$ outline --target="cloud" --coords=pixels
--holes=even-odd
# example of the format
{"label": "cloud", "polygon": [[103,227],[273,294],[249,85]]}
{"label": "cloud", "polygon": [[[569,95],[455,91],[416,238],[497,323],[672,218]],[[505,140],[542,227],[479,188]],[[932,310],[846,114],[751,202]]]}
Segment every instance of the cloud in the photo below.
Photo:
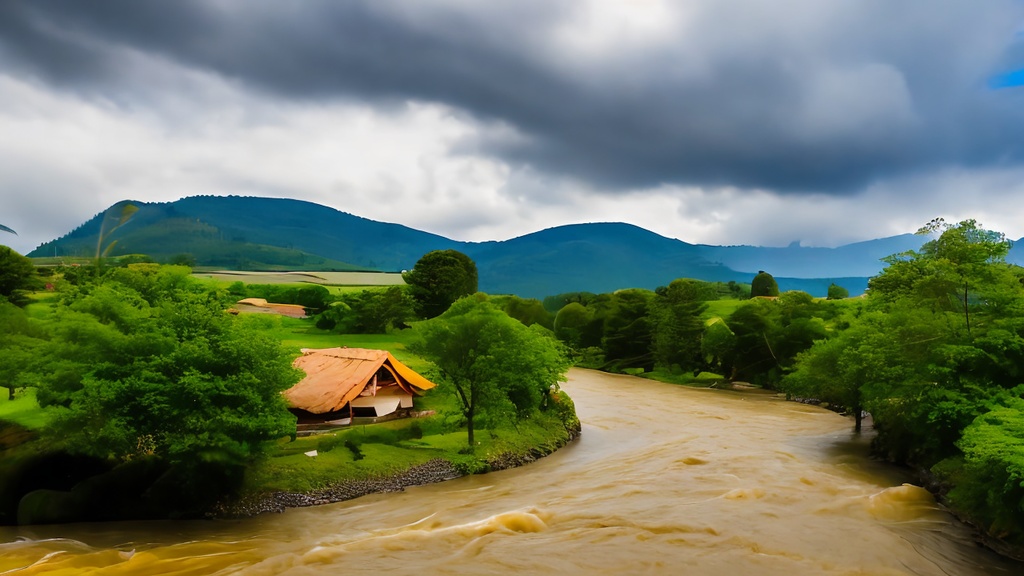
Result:
{"label": "cloud", "polygon": [[[565,3],[531,0],[364,1],[180,0],[173,2],[35,0],[0,3],[0,189],[6,226],[55,236],[124,197],[160,201],[199,193],[289,196],[312,200],[375,219],[395,221],[463,239],[505,238],[547,226],[583,221],[626,220],[687,241],[726,243],[833,243],[869,237],[962,209],[979,218],[1002,197],[1003,176],[1018,173],[1024,160],[1024,92],[1008,87],[1024,60],[1018,29],[1024,6],[1012,0],[942,2],[863,0],[694,0],[593,0]],[[973,190],[973,201],[956,205],[951,183]],[[50,208],[48,222],[31,220],[40,208]]]}
{"label": "cloud", "polygon": [[515,127],[527,136],[517,144],[480,142],[488,154],[557,174],[567,173],[600,189],[676,184],[725,185],[814,193],[850,193],[880,178],[953,164],[978,166],[1022,160],[1017,134],[1024,125],[1019,96],[987,94],[984,83],[1004,52],[1023,13],[1019,2],[994,1],[981,10],[971,1],[944,2],[940,11],[930,2],[841,1],[824,4],[810,0],[723,2],[586,2],[574,5],[534,1],[500,2],[304,2],[299,10],[294,3],[191,0],[159,5],[122,0],[95,3],[43,2],[8,4],[3,15],[6,58],[60,86],[105,94],[145,78],[145,70],[130,63],[139,52],[205,71],[287,99],[358,99],[435,102]]}

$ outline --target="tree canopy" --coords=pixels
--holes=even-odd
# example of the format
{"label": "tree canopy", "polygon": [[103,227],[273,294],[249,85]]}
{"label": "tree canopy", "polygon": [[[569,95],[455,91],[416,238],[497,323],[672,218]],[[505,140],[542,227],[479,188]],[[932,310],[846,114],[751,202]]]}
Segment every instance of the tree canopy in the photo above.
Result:
{"label": "tree canopy", "polygon": [[4,321],[19,328],[16,338],[0,360],[0,373],[19,373],[18,385],[37,387],[39,403],[55,414],[51,432],[54,440],[69,451],[122,461],[143,456],[155,456],[173,464],[218,461],[236,465],[259,453],[265,442],[294,433],[294,420],[279,393],[298,380],[298,375],[280,344],[252,323],[272,321],[262,317],[235,317],[225,313],[225,302],[190,277],[188,268],[141,264],[109,271],[95,281],[65,288],[53,322],[27,323],[15,316]]}
{"label": "tree canopy", "polygon": [[18,305],[24,305],[27,301],[24,295],[25,292],[39,287],[39,281],[35,266],[31,260],[6,246],[0,245],[0,297]]}
{"label": "tree canopy", "polygon": [[442,314],[456,299],[476,293],[478,285],[478,272],[475,264],[467,255],[455,250],[434,250],[421,257],[412,270],[403,274],[404,281],[409,285],[411,294],[417,305],[417,310],[423,318],[432,318]]}
{"label": "tree canopy", "polygon": [[529,327],[510,317],[479,294],[460,299],[439,317],[416,325],[418,339],[411,349],[436,365],[441,381],[458,398],[467,427],[469,445],[473,447],[475,426],[480,422],[520,418],[541,407],[551,387],[563,380],[569,364],[561,346],[547,330],[537,325]]}
{"label": "tree canopy", "polygon": [[929,470],[950,486],[949,502],[990,530],[1024,543],[1024,458],[1020,443],[1024,389],[1024,270],[1003,261],[1011,245],[1002,234],[981,228],[973,219],[951,224],[935,219],[919,231],[932,237],[918,250],[890,256],[885,270],[870,281],[866,303],[837,326],[842,328],[800,355],[794,371],[782,381],[789,393],[813,396],[857,412],[862,407],[871,413],[877,435],[872,446],[883,457]]}
{"label": "tree canopy", "polygon": [[849,291],[845,288],[841,286],[831,282],[827,290],[827,300],[837,300],[844,299],[849,297]]}
{"label": "tree canopy", "polygon": [[779,296],[779,291],[778,284],[772,275],[764,271],[760,271],[753,279],[751,283],[751,297],[767,296],[770,297]]}

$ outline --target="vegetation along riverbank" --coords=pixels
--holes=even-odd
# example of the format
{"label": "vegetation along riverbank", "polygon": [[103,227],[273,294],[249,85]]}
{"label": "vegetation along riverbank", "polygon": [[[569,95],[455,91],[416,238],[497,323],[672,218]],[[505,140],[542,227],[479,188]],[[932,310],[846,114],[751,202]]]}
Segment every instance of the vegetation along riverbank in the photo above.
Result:
{"label": "vegetation along riverbank", "polygon": [[[59,520],[100,493],[122,494],[135,504],[130,513],[166,512],[166,502],[190,502],[173,514],[194,515],[230,508],[231,497],[247,502],[299,493],[303,502],[331,500],[347,493],[346,483],[380,479],[384,490],[408,481],[394,479],[429,462],[430,478],[494,469],[499,454],[536,455],[563,444],[578,432],[578,420],[556,385],[571,364],[680,383],[719,386],[740,382],[795,397],[816,398],[853,416],[855,428],[862,413],[872,414],[875,456],[925,472],[937,497],[991,538],[1018,550],[1024,541],[1024,391],[1019,367],[1024,365],[1024,270],[1005,261],[1010,242],[972,221],[949,224],[935,220],[920,231],[927,239],[918,250],[892,255],[864,297],[848,298],[841,286],[830,287],[827,300],[796,291],[781,292],[768,271],[749,285],[679,279],[655,290],[629,289],[606,294],[567,292],[540,300],[478,294],[473,261],[451,250],[428,254],[398,285],[352,289],[299,284],[258,285],[192,278],[187,268],[144,264],[96,269],[68,267],[52,279],[56,292],[13,291],[2,308],[4,350],[0,380],[17,392],[8,419],[21,425],[5,433],[5,473],[4,522]],[[441,385],[416,400],[415,412],[432,416],[349,428],[318,436],[295,437],[295,421],[280,395],[301,376],[290,365],[300,349],[345,346],[383,349]],[[307,319],[224,313],[232,302],[248,297],[304,306]],[[88,519],[118,518],[120,507],[83,511]],[[112,486],[145,486],[136,496]]]}
{"label": "vegetation along riverbank", "polygon": [[[202,516],[227,511],[243,514],[241,502],[316,503],[523,463],[559,448],[580,432],[571,401],[557,387],[569,365],[560,345],[549,333],[531,329],[505,315],[482,293],[430,320],[417,315],[418,302],[403,289],[379,288],[344,291],[337,300],[322,286],[259,286],[194,279],[187,267],[104,262],[104,268],[78,266],[57,271],[50,279],[54,292],[19,290],[22,307],[0,302],[4,352],[0,372],[8,393],[0,406],[4,457],[0,469],[0,523],[23,524],[116,519]],[[440,384],[414,402],[417,418],[351,425],[309,436],[296,435],[296,420],[280,393],[298,381],[302,373],[290,365],[302,347],[356,346],[387,350]],[[228,313],[231,304],[244,296],[304,305],[316,320]],[[443,296],[452,302],[476,289],[466,283]],[[432,345],[429,339],[440,334],[457,347]],[[375,305],[394,305],[401,324]],[[485,363],[472,361],[479,356],[493,358]]]}

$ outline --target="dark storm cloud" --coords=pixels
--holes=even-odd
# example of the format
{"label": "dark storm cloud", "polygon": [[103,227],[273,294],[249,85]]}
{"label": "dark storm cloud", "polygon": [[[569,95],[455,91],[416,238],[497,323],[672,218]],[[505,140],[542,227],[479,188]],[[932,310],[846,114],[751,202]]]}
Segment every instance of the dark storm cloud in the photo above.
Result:
{"label": "dark storm cloud", "polygon": [[59,87],[116,100],[139,89],[140,70],[132,55],[144,54],[224,77],[280,99],[352,99],[380,105],[411,99],[443,103],[481,119],[511,125],[518,137],[483,139],[473,144],[478,150],[606,190],[649,187],[661,184],[725,185],[791,192],[849,193],[875,181],[944,167],[1015,166],[1023,161],[1024,99],[1020,90],[990,90],[988,80],[1019,61],[1012,32],[1024,13],[1019,2],[907,2],[868,1],[823,3],[800,0],[686,2],[687,22],[669,37],[586,52],[553,40],[574,16],[568,3],[531,1],[470,3],[283,1],[45,1],[0,2],[0,63]]}

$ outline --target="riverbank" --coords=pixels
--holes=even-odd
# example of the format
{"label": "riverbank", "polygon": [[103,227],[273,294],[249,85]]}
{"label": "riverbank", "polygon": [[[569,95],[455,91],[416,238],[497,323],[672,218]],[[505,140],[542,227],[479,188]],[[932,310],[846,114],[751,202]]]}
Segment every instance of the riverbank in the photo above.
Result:
{"label": "riverbank", "polygon": [[321,488],[303,492],[279,491],[248,495],[236,501],[217,505],[208,516],[215,518],[243,518],[268,513],[283,513],[286,509],[322,505],[349,500],[370,494],[400,492],[409,487],[436,483],[454,479],[465,475],[493,472],[527,465],[554,452],[579,438],[581,431],[579,420],[575,418],[575,425],[567,425],[565,436],[560,435],[551,443],[524,450],[509,450],[478,461],[475,466],[467,466],[467,459],[461,459],[461,465],[444,458],[435,458],[397,473],[360,479],[346,479]]}

